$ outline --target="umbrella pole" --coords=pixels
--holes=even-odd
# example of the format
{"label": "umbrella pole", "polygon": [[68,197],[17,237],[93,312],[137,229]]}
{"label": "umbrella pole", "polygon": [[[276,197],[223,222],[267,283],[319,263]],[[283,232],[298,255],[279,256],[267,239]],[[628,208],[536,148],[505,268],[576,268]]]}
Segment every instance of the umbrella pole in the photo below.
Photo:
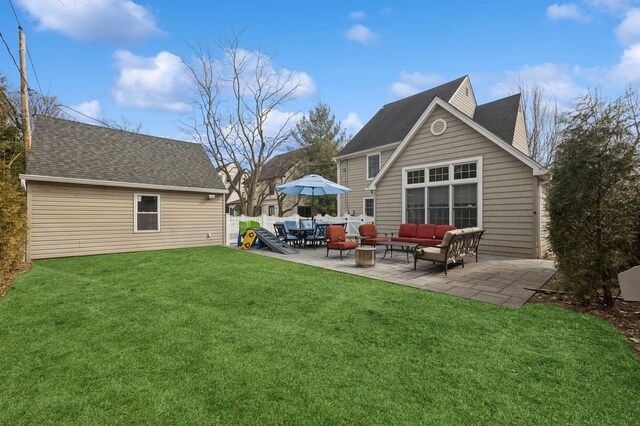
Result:
{"label": "umbrella pole", "polygon": [[312,200],[311,209],[312,223],[313,225],[314,221],[315,218],[313,214],[314,202],[314,192],[315,188],[312,188]]}

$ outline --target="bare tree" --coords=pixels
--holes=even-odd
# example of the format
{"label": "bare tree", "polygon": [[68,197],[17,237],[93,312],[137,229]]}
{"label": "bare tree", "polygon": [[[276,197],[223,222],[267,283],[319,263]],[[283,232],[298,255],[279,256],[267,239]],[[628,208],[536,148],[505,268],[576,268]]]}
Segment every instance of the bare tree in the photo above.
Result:
{"label": "bare tree", "polygon": [[100,119],[110,128],[121,130],[134,133],[140,133],[142,128],[142,122],[132,122],[127,117],[121,116],[119,121],[117,120],[113,120],[104,118]]}
{"label": "bare tree", "polygon": [[[182,60],[190,71],[194,89],[193,105],[195,114],[189,123],[182,122],[182,130],[189,134],[204,146],[216,167],[225,174],[232,190],[239,194],[243,214],[252,214],[258,200],[258,180],[263,166],[270,159],[289,141],[294,130],[293,121],[297,114],[278,111],[301,93],[305,76],[294,72],[274,70],[270,57],[260,52],[251,52],[241,48],[239,34],[235,34],[219,45],[221,55],[218,59],[209,45],[202,45],[192,48],[195,55],[195,61]],[[247,174],[242,186],[232,180],[227,164],[232,164]],[[273,119],[277,115],[279,120]]]}
{"label": "bare tree", "polygon": [[[34,117],[39,115],[44,116],[63,118],[70,119],[71,117],[61,109],[61,105],[57,97],[52,95],[45,95],[30,89],[29,92],[29,107],[31,116]],[[14,125],[19,128],[22,128],[22,119],[20,93],[16,91],[12,91],[9,97],[13,111],[12,120]]]}
{"label": "bare tree", "polygon": [[553,160],[554,154],[559,141],[559,134],[560,126],[559,113],[557,103],[546,98],[543,89],[535,82],[530,85],[520,82],[518,86],[518,89],[522,97],[522,102],[523,112],[527,130],[527,137],[530,157],[547,168]]}

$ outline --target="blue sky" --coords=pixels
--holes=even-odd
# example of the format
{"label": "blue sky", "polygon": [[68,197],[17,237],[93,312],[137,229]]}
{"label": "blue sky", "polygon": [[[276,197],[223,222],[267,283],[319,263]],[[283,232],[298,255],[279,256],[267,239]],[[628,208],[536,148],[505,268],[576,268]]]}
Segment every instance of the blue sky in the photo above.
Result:
{"label": "blue sky", "polygon": [[[205,42],[214,45],[233,30],[243,30],[241,47],[271,55],[276,72],[295,72],[306,79],[308,89],[281,113],[305,112],[319,101],[327,103],[352,135],[384,104],[469,73],[479,103],[501,98],[515,91],[519,80],[537,83],[562,106],[569,106],[574,97],[588,88],[600,87],[605,94],[617,95],[628,85],[640,85],[640,0],[575,0],[571,2],[521,1],[404,1],[400,2],[346,1],[321,2],[277,1],[193,2],[126,0],[12,0],[25,33],[42,91],[57,96],[61,102],[92,116],[141,122],[143,133],[182,139],[178,122],[189,118],[190,86],[179,58],[191,59],[190,45]],[[17,58],[17,25],[8,0],[0,0],[0,30]],[[5,47],[0,47],[0,70],[17,88],[19,76]],[[39,90],[33,69],[29,63],[30,86]]]}

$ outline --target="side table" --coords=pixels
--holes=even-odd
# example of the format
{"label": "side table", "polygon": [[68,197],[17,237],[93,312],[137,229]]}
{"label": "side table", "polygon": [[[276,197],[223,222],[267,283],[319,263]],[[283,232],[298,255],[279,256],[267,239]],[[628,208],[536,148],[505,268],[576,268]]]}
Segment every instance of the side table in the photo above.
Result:
{"label": "side table", "polygon": [[365,267],[370,267],[375,266],[376,262],[376,247],[355,247],[355,258],[356,266]]}

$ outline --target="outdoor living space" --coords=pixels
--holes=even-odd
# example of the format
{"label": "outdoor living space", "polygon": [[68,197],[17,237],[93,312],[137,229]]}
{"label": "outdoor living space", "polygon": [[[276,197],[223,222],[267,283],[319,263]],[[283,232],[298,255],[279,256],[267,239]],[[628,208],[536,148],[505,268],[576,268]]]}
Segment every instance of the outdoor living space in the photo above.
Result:
{"label": "outdoor living space", "polygon": [[520,307],[556,273],[553,261],[538,259],[522,259],[479,254],[477,264],[473,257],[467,257],[463,265],[450,266],[446,276],[442,264],[435,264],[425,261],[418,261],[416,270],[413,269],[413,257],[411,253],[399,252],[385,253],[385,245],[377,246],[375,267],[362,267],[356,265],[354,251],[340,259],[338,252],[330,251],[328,255],[325,247],[300,249],[298,254],[284,255],[276,253],[268,249],[252,249],[251,253],[278,258],[289,261],[407,286],[513,308]]}

